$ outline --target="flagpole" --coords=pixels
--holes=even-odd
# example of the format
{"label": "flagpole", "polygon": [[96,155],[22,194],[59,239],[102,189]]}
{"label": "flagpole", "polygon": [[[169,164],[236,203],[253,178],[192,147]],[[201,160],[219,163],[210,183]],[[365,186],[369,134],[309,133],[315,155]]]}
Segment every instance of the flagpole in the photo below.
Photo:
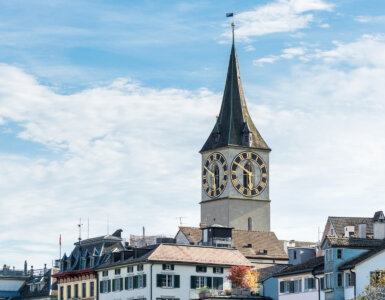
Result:
{"label": "flagpole", "polygon": [[62,246],[61,239],[61,235],[60,233],[59,240],[59,261],[61,258],[61,244]]}

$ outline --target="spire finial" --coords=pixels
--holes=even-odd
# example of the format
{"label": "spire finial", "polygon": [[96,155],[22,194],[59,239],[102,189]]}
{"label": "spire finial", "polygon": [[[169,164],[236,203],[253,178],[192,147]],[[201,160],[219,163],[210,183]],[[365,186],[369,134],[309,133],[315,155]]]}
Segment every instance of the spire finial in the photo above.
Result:
{"label": "spire finial", "polygon": [[231,23],[232,29],[232,42],[234,46],[234,26],[235,28],[234,18],[235,14],[233,10],[231,13],[226,13],[226,17],[232,17],[233,19],[232,18],[233,22]]}
{"label": "spire finial", "polygon": [[234,32],[235,24],[233,21],[231,25],[232,27],[232,43],[234,46]]}

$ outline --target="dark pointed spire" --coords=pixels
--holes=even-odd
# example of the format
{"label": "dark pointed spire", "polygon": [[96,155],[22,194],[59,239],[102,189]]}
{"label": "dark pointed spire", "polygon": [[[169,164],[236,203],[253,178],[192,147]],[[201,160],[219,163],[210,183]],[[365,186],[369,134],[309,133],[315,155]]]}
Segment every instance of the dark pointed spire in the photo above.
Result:
{"label": "dark pointed spire", "polygon": [[[270,150],[269,148],[259,133],[250,117],[247,107],[242,87],[234,41],[234,24],[232,24],[233,36],[232,46],[223,98],[219,116],[213,130],[201,150],[201,152],[231,145],[240,146]],[[251,135],[250,143],[244,140],[245,127]]]}

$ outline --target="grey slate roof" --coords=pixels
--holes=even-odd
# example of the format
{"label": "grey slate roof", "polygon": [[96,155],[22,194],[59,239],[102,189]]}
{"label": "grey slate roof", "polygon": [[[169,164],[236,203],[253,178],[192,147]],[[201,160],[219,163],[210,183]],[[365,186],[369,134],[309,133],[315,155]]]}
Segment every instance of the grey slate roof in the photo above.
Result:
{"label": "grey slate roof", "polygon": [[[210,135],[201,150],[202,152],[219,148],[231,145],[240,146],[249,146],[245,144],[243,137],[243,133],[250,132],[252,136],[252,143],[250,147],[255,148],[270,150],[256,128],[250,116],[247,108],[242,86],[236,52],[234,43],[233,42],[229,63],[226,82],[223,97],[220,113],[216,123]],[[214,137],[219,134],[219,139],[217,142]]]}
{"label": "grey slate roof", "polygon": [[324,266],[324,258],[325,257],[322,256],[318,257],[312,258],[302,263],[295,265],[293,265],[275,274],[274,277],[277,277],[290,275],[299,274],[322,270]]}
{"label": "grey slate roof", "polygon": [[258,278],[258,282],[262,282],[272,277],[274,274],[284,270],[285,269],[291,266],[287,264],[284,265],[278,264],[273,266],[258,269],[258,274],[259,272]]}
{"label": "grey slate roof", "polygon": [[366,230],[368,235],[372,235],[373,233],[373,218],[359,217],[336,217],[330,216],[329,219],[334,228],[336,234],[340,237],[344,236],[344,227],[347,226],[355,226],[355,236],[358,236],[358,225],[361,224],[367,224],[367,228]]}
{"label": "grey slate roof", "polygon": [[385,250],[385,240],[383,240],[382,243],[382,245],[376,248],[362,254],[346,262],[338,268],[341,270],[345,270],[353,268],[358,264],[375,255],[380,252]]}
{"label": "grey slate roof", "polygon": [[327,236],[324,243],[324,245],[326,241],[329,241],[331,247],[352,248],[356,248],[354,249],[361,248],[370,249],[374,249],[382,245],[384,240],[366,238],[346,237],[341,237]]}

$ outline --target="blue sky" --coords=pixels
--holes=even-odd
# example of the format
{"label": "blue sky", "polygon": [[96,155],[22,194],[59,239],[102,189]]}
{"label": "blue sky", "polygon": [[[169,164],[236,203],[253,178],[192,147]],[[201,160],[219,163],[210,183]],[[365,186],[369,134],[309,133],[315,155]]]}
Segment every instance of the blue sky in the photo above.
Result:
{"label": "blue sky", "polygon": [[21,267],[25,259],[37,267],[57,257],[59,232],[63,237],[63,251],[69,252],[77,236],[77,220],[90,218],[90,235],[106,234],[108,216],[111,230],[122,227],[125,237],[140,233],[144,225],[148,234],[174,235],[177,230],[177,217],[184,217],[184,225],[197,226],[199,222],[200,180],[200,150],[212,127],[219,110],[230,50],[230,20],[225,18],[225,13],[234,10],[239,13],[236,17],[236,44],[244,90],[251,115],[260,132],[271,148],[271,171],[272,228],[280,239],[315,240],[329,215],[370,216],[377,210],[383,209],[385,170],[384,106],[385,98],[385,6],[383,1],[276,0],[272,1],[62,1],[0,1],[0,161],[0,226],[8,229],[0,232],[0,263]]}

